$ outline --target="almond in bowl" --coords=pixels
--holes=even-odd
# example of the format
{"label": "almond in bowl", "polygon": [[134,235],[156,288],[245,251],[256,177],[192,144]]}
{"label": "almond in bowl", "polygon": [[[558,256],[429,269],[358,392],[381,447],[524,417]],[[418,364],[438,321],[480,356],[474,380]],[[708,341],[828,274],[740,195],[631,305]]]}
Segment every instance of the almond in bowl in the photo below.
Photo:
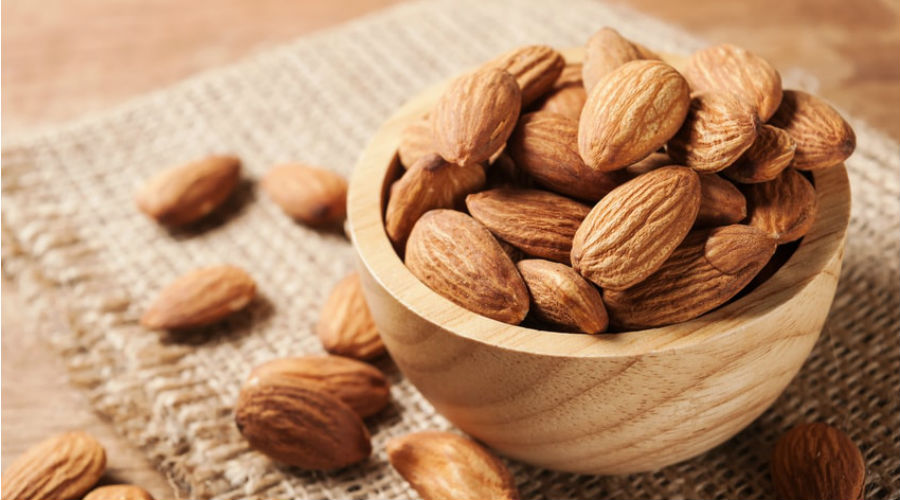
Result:
{"label": "almond in bowl", "polygon": [[[498,74],[498,59],[414,97],[383,125],[362,156],[351,180],[348,201],[350,232],[358,253],[361,284],[376,325],[395,363],[436,409],[460,428],[505,456],[552,469],[593,474],[617,474],[654,469],[692,457],[728,439],[755,419],[775,400],[804,362],[821,331],[837,286],[849,213],[849,185],[843,163],[856,140],[843,118],[817,97],[782,89],[777,71],[753,53],[730,46],[713,47],[688,58],[659,56],[607,29],[599,37],[620,40],[616,54],[598,54],[596,47],[558,51],[565,64],[553,64],[552,49],[527,47],[506,55],[517,59],[507,77]],[[544,107],[548,95],[573,85],[571,66],[592,70],[581,115],[553,113]],[[420,158],[433,152],[451,165],[429,159],[439,175],[427,175],[401,166],[397,149],[414,141]],[[761,285],[753,281],[782,243],[800,240],[792,256]],[[534,95],[543,70],[565,79]],[[751,77],[740,79],[722,68],[744,68]],[[495,169],[503,169],[503,185],[494,185]],[[431,125],[433,151],[428,152],[427,123]],[[403,136],[415,129],[415,141]]]}

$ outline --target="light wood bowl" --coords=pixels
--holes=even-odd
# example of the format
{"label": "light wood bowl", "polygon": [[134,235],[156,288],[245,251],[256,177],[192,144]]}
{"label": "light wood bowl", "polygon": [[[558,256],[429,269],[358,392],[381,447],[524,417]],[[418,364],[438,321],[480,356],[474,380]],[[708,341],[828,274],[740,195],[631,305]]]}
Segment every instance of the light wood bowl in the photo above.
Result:
{"label": "light wood bowl", "polygon": [[[447,83],[430,88],[407,103],[382,126],[361,157],[351,180],[348,204],[351,237],[356,248],[365,297],[388,350],[399,368],[441,414],[466,432],[508,457],[551,469],[592,474],[618,474],[655,469],[690,458],[720,444],[744,428],[772,404],[801,367],[820,334],[834,296],[840,270],[850,206],[847,172],[843,165],[814,174],[819,209],[815,224],[785,265],[751,293],[695,320],[665,327],[627,333],[595,335],[555,333],[504,324],[466,310],[429,289],[405,268],[385,233],[382,217],[389,186],[402,168],[395,155],[404,125],[429,110]],[[578,59],[579,53],[569,51],[566,59]]]}

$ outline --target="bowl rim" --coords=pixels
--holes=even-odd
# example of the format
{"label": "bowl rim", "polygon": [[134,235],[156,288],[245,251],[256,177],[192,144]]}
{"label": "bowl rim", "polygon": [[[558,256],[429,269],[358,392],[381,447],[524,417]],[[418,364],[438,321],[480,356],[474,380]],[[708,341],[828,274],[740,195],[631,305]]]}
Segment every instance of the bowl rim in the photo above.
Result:
{"label": "bowl rim", "polygon": [[[829,265],[835,259],[841,261],[850,213],[850,189],[846,168],[843,164],[812,173],[815,182],[818,209],[813,226],[790,257],[774,275],[746,295],[689,321],[661,327],[618,333],[590,334],[554,332],[507,324],[480,315],[460,306],[427,287],[406,268],[387,237],[383,219],[384,196],[389,190],[386,177],[399,160],[396,153],[403,129],[410,121],[421,118],[436,100],[451,78],[426,89],[408,101],[383,123],[360,156],[351,177],[347,201],[349,233],[360,263],[381,287],[404,307],[426,321],[452,334],[479,343],[506,350],[550,356],[573,357],[615,357],[654,354],[695,347],[699,344],[751,330],[754,323],[784,307],[798,294],[824,273],[834,274]],[[569,63],[580,62],[582,50],[566,48],[563,53]],[[664,59],[678,67],[685,57],[663,55]]]}

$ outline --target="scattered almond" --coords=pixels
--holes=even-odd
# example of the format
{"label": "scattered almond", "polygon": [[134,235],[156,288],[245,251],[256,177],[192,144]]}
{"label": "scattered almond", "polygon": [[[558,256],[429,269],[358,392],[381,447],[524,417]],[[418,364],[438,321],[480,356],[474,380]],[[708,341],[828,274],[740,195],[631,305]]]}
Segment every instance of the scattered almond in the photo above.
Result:
{"label": "scattered almond", "polygon": [[461,167],[447,162],[437,154],[428,154],[420,159],[405,172],[401,179],[392,185],[385,216],[385,228],[390,239],[397,247],[402,249],[415,222],[427,211],[439,208],[452,208],[462,202],[466,195],[483,187],[485,183],[484,169],[477,164],[466,167]]}
{"label": "scattered almond", "polygon": [[277,461],[304,469],[327,470],[342,468],[366,459],[371,453],[370,436],[360,416],[349,406],[336,397],[324,392],[320,386],[295,378],[282,378],[278,384],[258,384],[246,386],[241,390],[235,409],[235,421],[239,430],[251,447]]}
{"label": "scattered almond", "polygon": [[738,188],[728,181],[714,174],[700,176],[701,194],[701,201],[695,225],[701,227],[719,226],[733,224],[743,221],[747,215],[747,203],[745,197]]}
{"label": "scattered almond", "polygon": [[615,29],[608,27],[603,27],[589,38],[585,48],[582,76],[585,89],[589,92],[607,74],[628,62],[643,59],[641,51],[631,42],[618,33]]}
{"label": "scattered almond", "polygon": [[579,155],[577,141],[578,123],[559,114],[543,112],[524,114],[509,142],[508,152],[517,166],[526,172],[539,183],[558,193],[589,201],[597,201],[623,181],[622,176],[617,173],[599,171],[586,166]]}
{"label": "scattered almond", "polygon": [[74,431],[61,434],[48,438],[29,449],[6,468],[2,476],[2,492],[0,496],[4,499],[53,499],[66,500],[80,498],[99,480],[106,468],[106,453],[101,444],[89,434],[79,431]]}
{"label": "scattered almond", "polygon": [[513,262],[486,228],[468,215],[450,210],[441,209],[428,212],[416,223],[407,243],[405,262],[410,271],[426,285],[444,297],[472,311],[490,318],[512,324],[519,324],[528,313],[529,299],[527,289]]}
{"label": "scattered almond", "polygon": [[815,190],[810,182],[796,170],[788,168],[772,181],[747,185],[745,192],[747,198],[749,214],[748,224],[758,228],[767,233],[780,244],[797,240],[807,233],[814,223],[817,207],[817,198]]}
{"label": "scattered almond", "polygon": [[842,163],[855,151],[856,139],[854,131],[838,112],[823,100],[800,90],[787,90],[779,108],[770,123],[785,130],[797,144],[790,166],[802,170],[818,170],[827,168]]}
{"label": "scattered almond", "polygon": [[86,495],[83,500],[154,500],[153,496],[147,491],[139,486],[126,484],[116,484],[103,486],[96,488]]}
{"label": "scattered almond", "polygon": [[359,274],[354,272],[337,283],[324,304],[315,330],[325,350],[333,354],[359,359],[372,359],[384,353],[385,348],[363,295]]}
{"label": "scattered almond", "polygon": [[340,175],[325,169],[299,164],[287,164],[271,168],[262,180],[261,187],[286,214],[298,221],[311,226],[326,226],[340,223],[346,216],[347,181]]}
{"label": "scattered almond", "polygon": [[447,432],[425,431],[394,438],[386,444],[387,455],[392,465],[425,500],[475,499],[484,500],[516,500],[519,495],[512,476],[504,464],[498,459],[472,440]]}
{"label": "scattered almond", "polygon": [[650,171],[618,187],[596,204],[576,232],[572,244],[571,261],[576,271],[589,280],[605,289],[621,290],[639,283],[657,270],[681,242],[695,222],[701,200],[701,188],[699,178],[695,172],[685,167],[669,166]]}
{"label": "scattered almond", "polygon": [[570,64],[565,67],[549,93],[543,100],[539,107],[539,111],[557,113],[577,122],[587,98],[587,94],[582,81],[582,64]]}
{"label": "scattered almond", "polygon": [[553,86],[565,66],[565,61],[561,54],[551,47],[540,45],[533,45],[518,48],[502,55],[493,61],[488,63],[488,66],[503,70],[511,74],[516,80],[521,90],[522,102],[523,109],[548,92]]}
{"label": "scattered almond", "polygon": [[246,307],[256,295],[256,286],[254,280],[242,269],[228,264],[195,270],[183,275],[162,290],[159,295],[142,316],[140,322],[144,327],[152,329],[177,329],[197,327],[214,323],[233,313]]}
{"label": "scattered almond", "polygon": [[692,96],[690,109],[683,125],[676,135],[668,142],[666,151],[677,164],[688,166],[700,173],[714,173],[724,169],[733,163],[753,144],[757,134],[757,118],[754,110],[731,93],[718,91],[696,93]]}
{"label": "scattered almond", "polygon": [[746,183],[766,182],[775,179],[791,162],[794,156],[796,148],[796,143],[786,131],[764,123],[758,128],[756,140],[735,163],[724,170],[722,174],[735,182]]}
{"label": "scattered almond", "polygon": [[612,324],[620,328],[634,330],[678,323],[695,318],[725,303],[747,285],[773,255],[776,247],[775,241],[758,229],[743,225],[732,225],[713,229],[692,232],[659,269],[645,280],[626,290],[605,290],[603,297]]}
{"label": "scattered almond", "polygon": [[768,121],[778,107],[782,99],[781,77],[774,67],[762,58],[744,49],[728,44],[721,44],[698,51],[691,56],[684,73],[693,91],[719,91],[735,93],[741,100],[753,107],[762,123]]}
{"label": "scattered almond", "polygon": [[473,194],[466,197],[466,205],[472,216],[500,239],[516,247],[528,255],[566,263],[570,261],[572,239],[581,222],[590,211],[589,207],[567,198],[544,191],[506,188],[499,188]]}
{"label": "scattered almond", "polygon": [[461,76],[453,81],[438,101],[431,115],[433,139],[437,152],[449,162],[463,166],[468,166],[484,162],[502,148],[516,124],[522,103],[521,91],[514,77],[505,71],[490,67]]}
{"label": "scattered almond", "polygon": [[571,331],[593,334],[605,331],[608,325],[608,317],[599,291],[570,267],[559,263],[538,259],[519,260],[517,266],[529,290],[531,297],[531,313],[539,320],[560,326]]}
{"label": "scattered almond", "polygon": [[773,452],[771,469],[773,481],[778,498],[804,500],[861,500],[864,495],[866,471],[864,459],[859,449],[847,435],[835,428],[823,423],[811,423],[796,426],[781,437],[776,444]]}
{"label": "scattered almond", "polygon": [[185,225],[196,221],[205,216],[221,205],[229,196],[237,185],[240,178],[241,162],[236,156],[210,156],[201,160],[165,170],[148,181],[136,196],[136,203],[140,210],[160,223],[173,226]]}
{"label": "scattered almond", "polygon": [[373,415],[388,405],[390,396],[389,383],[382,372],[369,364],[339,356],[329,355],[325,356],[310,356],[275,359],[255,367],[244,384],[245,387],[280,383],[282,379],[318,386],[350,407],[363,418]]}
{"label": "scattered almond", "polygon": [[578,145],[581,156],[586,165],[597,170],[606,171],[621,169],[644,158],[661,147],[681,128],[690,106],[689,87],[684,78],[672,67],[660,61],[641,60],[627,63],[605,75],[589,93],[579,123]]}

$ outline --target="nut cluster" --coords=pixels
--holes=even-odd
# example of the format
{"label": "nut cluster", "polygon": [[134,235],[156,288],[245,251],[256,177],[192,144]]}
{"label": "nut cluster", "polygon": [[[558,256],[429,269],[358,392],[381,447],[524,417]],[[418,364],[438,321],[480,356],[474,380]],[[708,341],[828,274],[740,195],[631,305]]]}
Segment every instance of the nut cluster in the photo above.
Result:
{"label": "nut cluster", "polygon": [[502,322],[573,332],[629,331],[691,320],[727,302],[760,277],[779,245],[797,241],[813,226],[818,200],[808,173],[840,165],[855,149],[855,135],[844,119],[826,102],[799,90],[783,90],[778,72],[768,62],[746,50],[730,45],[711,46],[692,55],[681,72],[611,28],[603,28],[587,41],[583,64],[567,64],[560,52],[545,46],[528,46],[511,51],[452,81],[428,114],[412,121],[404,130],[397,153],[405,170],[392,186],[385,214],[385,230],[411,272],[436,292],[471,311]]}

